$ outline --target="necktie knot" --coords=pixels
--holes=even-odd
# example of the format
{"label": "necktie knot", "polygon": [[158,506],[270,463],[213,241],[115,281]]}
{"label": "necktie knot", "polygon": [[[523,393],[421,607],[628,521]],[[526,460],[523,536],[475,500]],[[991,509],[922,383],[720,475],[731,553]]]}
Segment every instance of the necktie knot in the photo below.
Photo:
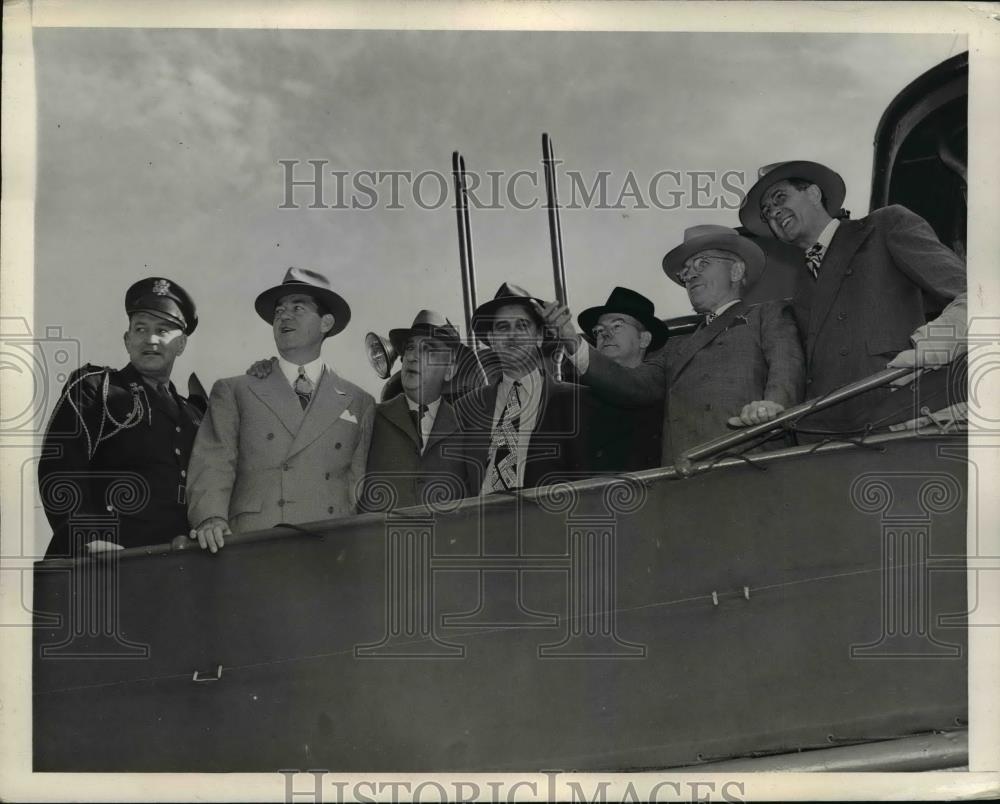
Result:
{"label": "necktie knot", "polygon": [[810,272],[814,279],[818,279],[818,272],[821,264],[825,249],[820,243],[814,243],[805,253],[805,263],[807,268]]}

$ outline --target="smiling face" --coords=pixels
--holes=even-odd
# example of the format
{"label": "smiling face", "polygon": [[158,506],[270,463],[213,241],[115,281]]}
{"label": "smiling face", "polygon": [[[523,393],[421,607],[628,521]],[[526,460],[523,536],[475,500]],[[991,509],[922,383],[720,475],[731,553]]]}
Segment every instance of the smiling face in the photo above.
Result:
{"label": "smiling face", "polygon": [[677,276],[684,283],[693,309],[699,313],[714,312],[719,306],[741,297],[742,279],[745,274],[745,265],[736,254],[724,250],[714,249],[707,249],[696,253],[687,259]]}
{"label": "smiling face", "polygon": [[177,324],[145,312],[137,312],[130,316],[129,327],[124,336],[124,343],[131,363],[140,374],[158,383],[168,382],[175,359],[183,352],[186,345],[186,336]]}
{"label": "smiling face", "polygon": [[401,361],[401,383],[407,397],[418,404],[430,405],[441,396],[443,384],[452,378],[454,370],[454,356],[452,350],[447,344],[426,335],[413,335],[406,342]]}
{"label": "smiling face", "polygon": [[276,302],[272,326],[276,346],[282,357],[291,362],[302,363],[309,362],[319,357],[321,346],[326,333],[334,326],[334,316],[328,313],[321,314],[315,300],[307,294],[291,294],[282,297]]}
{"label": "smiling face", "polygon": [[760,209],[762,218],[767,224],[776,238],[784,242],[793,244],[805,249],[815,243],[826,225],[832,219],[822,205],[822,194],[818,186],[810,184],[803,189],[799,189],[787,179],[770,186],[761,198]]}
{"label": "smiling face", "polygon": [[621,313],[607,313],[600,316],[592,332],[596,345],[600,352],[622,366],[633,368],[640,364],[653,337],[634,317]]}
{"label": "smiling face", "polygon": [[538,367],[539,351],[542,341],[542,330],[539,322],[531,312],[522,304],[507,304],[499,307],[494,315],[490,334],[488,338],[489,344],[501,361],[504,374],[518,379]]}

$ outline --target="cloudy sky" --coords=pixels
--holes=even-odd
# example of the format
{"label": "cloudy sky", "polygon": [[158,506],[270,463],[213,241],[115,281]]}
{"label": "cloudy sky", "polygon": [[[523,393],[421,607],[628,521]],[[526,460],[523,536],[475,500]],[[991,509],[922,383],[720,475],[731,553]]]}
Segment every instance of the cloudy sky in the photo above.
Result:
{"label": "cloudy sky", "polygon": [[[662,316],[688,313],[685,293],[664,280],[659,261],[694,223],[737,224],[733,193],[708,180],[709,196],[694,194],[690,171],[733,171],[728,183],[742,188],[760,165],[788,158],[810,158],[838,168],[848,184],[847,206],[857,217],[867,211],[874,129],[887,103],[916,76],[967,46],[964,38],[950,35],[219,30],[39,29],[34,32],[37,97],[36,330],[59,324],[89,362],[124,365],[122,297],[127,286],[141,276],[164,275],[181,283],[198,301],[201,323],[173,374],[180,386],[193,369],[206,385],[274,352],[270,330],[252,311],[253,298],[294,264],[325,271],[354,309],[350,327],[324,347],[324,356],[337,370],[377,395],[380,383],[368,367],[362,345],[365,332],[405,325],[422,306],[439,309],[458,323],[463,320],[454,211],[432,175],[421,182],[422,209],[404,182],[395,210],[384,180],[374,210],[308,209],[312,191],[297,190],[298,209],[283,209],[286,176],[279,160],[301,160],[296,178],[312,176],[306,160],[326,160],[325,171],[349,171],[344,198],[368,205],[371,196],[349,192],[356,171],[437,171],[450,183],[451,151],[461,149],[472,172],[498,171],[504,184],[519,170],[535,171],[538,188],[525,176],[516,183],[518,201],[536,209],[473,209],[472,224],[480,300],[490,297],[505,279],[552,297],[551,259],[540,169],[540,134],[550,132],[565,171],[577,171],[588,185],[606,170],[609,202],[616,202],[631,171],[640,195],[625,196],[622,209],[564,209],[562,226],[570,305],[575,311],[602,301],[617,283],[653,297]],[[659,171],[673,171],[657,183],[659,201],[677,209],[656,209],[648,185]],[[325,201],[337,201],[335,180],[325,175]],[[568,202],[572,180],[563,173],[559,193]],[[719,209],[691,209],[715,199]]]}

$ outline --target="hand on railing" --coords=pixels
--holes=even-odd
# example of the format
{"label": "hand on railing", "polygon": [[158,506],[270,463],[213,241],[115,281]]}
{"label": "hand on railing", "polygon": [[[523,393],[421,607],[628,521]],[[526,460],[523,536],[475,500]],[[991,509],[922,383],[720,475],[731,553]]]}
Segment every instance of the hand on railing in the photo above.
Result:
{"label": "hand on railing", "polygon": [[735,416],[728,419],[728,424],[733,427],[744,427],[763,424],[773,420],[776,416],[784,410],[784,405],[768,400],[761,400],[749,403],[742,408],[739,416]]}

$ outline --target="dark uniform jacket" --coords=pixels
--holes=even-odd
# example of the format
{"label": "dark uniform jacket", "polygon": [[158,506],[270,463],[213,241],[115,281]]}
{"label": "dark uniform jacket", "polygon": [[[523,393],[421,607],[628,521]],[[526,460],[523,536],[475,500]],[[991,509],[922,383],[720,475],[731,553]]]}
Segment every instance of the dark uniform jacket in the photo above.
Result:
{"label": "dark uniform jacket", "polygon": [[[911,334],[928,320],[928,309],[933,317],[949,302],[966,291],[966,263],[939,241],[930,225],[903,206],[893,205],[876,210],[862,220],[842,220],[826,252],[816,281],[807,270],[800,272],[793,303],[804,344],[806,360],[806,398],[813,398],[885,369],[888,362],[900,352],[912,348]],[[860,427],[867,421],[866,410],[889,396],[889,390],[879,390],[804,419],[803,426],[834,429]]]}
{"label": "dark uniform jacket", "polygon": [[[200,411],[177,393],[171,382],[170,390],[176,406],[169,405],[130,364],[119,371],[88,365],[71,375],[56,406],[46,434],[38,470],[41,499],[54,534],[46,554],[47,558],[71,553],[71,524],[84,528],[84,543],[97,539],[132,547],[165,543],[188,531],[185,496],[186,470],[200,419]],[[97,518],[87,530],[87,518]]]}
{"label": "dark uniform jacket", "polygon": [[640,406],[666,401],[663,411],[662,465],[670,465],[687,449],[730,432],[728,418],[738,415],[746,403],[767,399],[788,407],[802,400],[803,376],[803,357],[795,322],[787,302],[767,302],[751,306],[740,302],[723,311],[710,325],[702,326],[688,336],[671,338],[652,358],[633,370],[620,366],[591,348],[589,368],[583,378],[600,395],[617,404]]}
{"label": "dark uniform jacket", "polygon": [[400,394],[376,406],[371,443],[367,461],[364,490],[359,499],[359,509],[369,511],[387,511],[430,502],[444,502],[477,495],[482,483],[478,467],[470,457],[465,455],[457,418],[453,407],[442,398],[425,449],[421,455],[415,422],[411,417],[405,394]]}
{"label": "dark uniform jacket", "polygon": [[[558,383],[543,375],[542,396],[528,446],[522,488],[530,488],[563,480],[576,479],[584,475],[582,431],[584,427],[582,419],[579,386],[569,383]],[[475,458],[481,481],[485,479],[490,450],[492,423],[499,387],[498,382],[467,393],[455,401],[455,407],[469,454]]]}

